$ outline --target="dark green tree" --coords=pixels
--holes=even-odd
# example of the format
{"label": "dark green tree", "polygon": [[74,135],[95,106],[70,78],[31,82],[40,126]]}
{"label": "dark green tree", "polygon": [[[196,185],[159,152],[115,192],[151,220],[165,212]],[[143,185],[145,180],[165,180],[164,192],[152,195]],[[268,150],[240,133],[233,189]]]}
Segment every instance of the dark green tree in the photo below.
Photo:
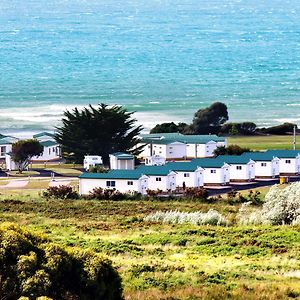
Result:
{"label": "dark green tree", "polygon": [[158,124],[150,130],[150,133],[170,133],[183,132],[183,131],[187,125],[186,123],[178,123],[178,125],[173,122],[169,122],[171,123],[166,123]]}
{"label": "dark green tree", "polygon": [[91,105],[81,110],[76,108],[71,111],[65,111],[61,126],[57,127],[56,140],[61,146],[63,155],[76,162],[82,162],[85,155],[101,155],[105,164],[109,162],[109,154],[120,151],[126,151],[136,155],[142,151],[142,146],[136,147],[140,140],[138,136],[142,129],[142,126],[135,126],[136,119],[132,118],[133,112],[129,112],[121,106],[115,106],[109,107],[103,103],[95,107]]}
{"label": "dark green tree", "polygon": [[214,150],[214,154],[215,156],[224,155],[240,155],[244,153],[245,152],[250,152],[252,151],[248,148],[244,148],[234,144],[232,145],[227,146],[229,147],[222,146],[218,147]]}
{"label": "dark green tree", "polygon": [[22,140],[15,142],[12,146],[12,160],[15,162],[18,169],[20,173],[25,169],[27,168],[32,157],[41,155],[43,152],[43,147],[40,143],[40,142],[34,139],[28,139],[26,140]]}
{"label": "dark green tree", "polygon": [[203,134],[218,133],[221,127],[228,119],[228,115],[227,106],[223,103],[219,102],[215,102],[210,106],[206,108],[198,110],[194,115],[193,122],[190,127],[192,127],[186,132],[196,134]]}

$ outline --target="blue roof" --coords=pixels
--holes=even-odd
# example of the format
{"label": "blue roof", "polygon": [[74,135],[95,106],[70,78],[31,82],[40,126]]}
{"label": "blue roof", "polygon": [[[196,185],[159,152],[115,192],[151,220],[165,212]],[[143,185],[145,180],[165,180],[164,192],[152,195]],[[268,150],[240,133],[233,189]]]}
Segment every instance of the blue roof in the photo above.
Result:
{"label": "blue roof", "polygon": [[225,162],[229,164],[245,164],[249,163],[250,159],[249,157],[240,155],[221,155],[217,157],[217,158],[224,161]]}
{"label": "blue roof", "polygon": [[226,140],[224,137],[220,137],[215,135],[185,135],[178,133],[161,133],[157,134],[147,134],[141,135],[142,139],[142,142],[147,143],[168,144],[176,142],[179,142],[187,144],[189,143],[194,144],[204,144],[211,141],[219,142],[223,142]]}
{"label": "blue roof", "polygon": [[281,158],[295,158],[300,154],[300,150],[269,150],[265,152],[268,153],[269,153],[276,157]]}
{"label": "blue roof", "polygon": [[134,156],[132,154],[121,152],[116,152],[112,154],[112,155],[116,157],[120,160],[125,160],[134,159]]}
{"label": "blue roof", "polygon": [[16,143],[14,142],[18,141],[18,139],[10,136],[6,136],[2,138],[0,138],[0,145],[4,145],[11,144]]}
{"label": "blue roof", "polygon": [[58,143],[54,141],[50,141],[48,140],[46,141],[41,141],[40,144],[44,147],[48,147],[58,145]]}
{"label": "blue roof", "polygon": [[169,170],[178,171],[188,171],[192,172],[196,170],[198,166],[195,164],[191,162],[170,162],[165,165]]}
{"label": "blue roof", "polygon": [[112,170],[106,173],[88,173],[86,172],[80,175],[79,178],[90,179],[127,179],[138,180],[143,174],[139,170],[135,169],[136,170]]}
{"label": "blue roof", "polygon": [[56,136],[52,133],[46,132],[43,132],[33,135],[33,138],[38,138],[44,136],[48,136],[53,138]]}
{"label": "blue roof", "polygon": [[152,175],[165,176],[169,174],[172,170],[168,165],[167,163],[166,165],[158,166],[140,166],[135,170],[138,170],[144,174],[147,175]]}
{"label": "blue roof", "polygon": [[246,152],[248,153],[243,153],[241,156],[249,158],[255,161],[271,161],[277,156],[271,153],[265,152]]}
{"label": "blue roof", "polygon": [[192,163],[203,168],[220,168],[224,166],[225,162],[224,160],[220,159],[218,157],[216,158],[197,158],[192,160]]}

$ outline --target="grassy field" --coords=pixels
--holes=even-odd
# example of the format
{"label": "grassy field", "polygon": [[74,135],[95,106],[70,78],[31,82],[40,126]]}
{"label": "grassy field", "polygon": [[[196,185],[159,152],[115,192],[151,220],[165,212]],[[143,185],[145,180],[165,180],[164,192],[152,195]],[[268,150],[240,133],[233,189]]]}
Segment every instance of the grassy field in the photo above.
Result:
{"label": "grassy field", "polygon": [[[300,227],[272,226],[245,227],[235,224],[239,205],[229,205],[225,200],[218,203],[205,203],[186,201],[177,202],[165,201],[78,201],[42,200],[37,193],[28,191],[21,196],[7,195],[0,195],[0,220],[16,222],[37,231],[42,231],[57,243],[84,248],[90,248],[110,257],[122,276],[126,299],[244,299],[295,299],[300,297]],[[160,210],[164,211],[172,209],[190,212],[199,210],[205,212],[212,208],[218,210],[231,221],[232,225],[228,227],[185,225],[171,225],[146,222],[142,219],[150,213]]]}
{"label": "grassy field", "polygon": [[[251,149],[252,150],[257,150],[278,149],[292,149],[292,145],[293,137],[291,136],[276,136],[272,135],[274,136],[260,136],[238,137],[229,137],[228,140],[229,144],[236,144],[242,147],[246,147]],[[297,148],[298,149],[300,149],[300,143]]]}

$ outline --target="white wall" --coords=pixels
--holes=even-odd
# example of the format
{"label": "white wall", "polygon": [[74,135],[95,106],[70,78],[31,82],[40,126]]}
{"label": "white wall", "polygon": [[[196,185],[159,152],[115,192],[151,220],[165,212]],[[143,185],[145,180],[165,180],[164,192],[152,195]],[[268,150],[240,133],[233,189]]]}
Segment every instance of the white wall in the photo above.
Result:
{"label": "white wall", "polygon": [[175,190],[176,188],[176,173],[175,175],[172,171],[170,174],[166,176],[152,175],[146,175],[149,177],[148,184],[148,188],[151,190],[157,190],[157,189],[161,190],[165,192],[168,190]]}
{"label": "white wall", "polygon": [[[204,185],[207,184],[224,184],[229,183],[230,179],[230,175],[229,166],[221,168],[205,168],[203,174]],[[216,173],[212,173],[213,170]]]}
{"label": "white wall", "polygon": [[[280,174],[285,173],[291,173],[295,174],[300,172],[300,156],[296,158],[280,158],[279,163],[279,170]],[[289,161],[290,163],[287,162]]]}
{"label": "white wall", "polygon": [[196,171],[192,172],[182,171],[176,171],[176,182],[177,186],[181,187],[183,186],[183,182],[185,182],[186,187],[202,187],[203,185],[203,171]]}
{"label": "white wall", "polygon": [[171,143],[173,144],[168,144],[166,147],[166,158],[168,159],[172,159],[185,158],[186,156],[186,144],[180,143]]}
{"label": "white wall", "polygon": [[[110,188],[114,188],[119,191],[123,193],[125,193],[131,191],[145,193],[148,188],[148,179],[144,178],[138,179],[140,180],[124,179],[92,179],[80,178],[79,181],[79,188],[80,194],[85,195],[89,194],[94,188],[100,188],[98,187],[105,189]],[[107,181],[115,181],[115,187],[108,187],[107,185]],[[128,181],[133,183],[133,185],[128,185]]]}
{"label": "white wall", "polygon": [[41,161],[58,160],[60,157],[60,149],[59,145],[53,145],[55,146],[45,147],[44,146],[43,152],[41,156],[35,156],[30,160],[33,161]]}
{"label": "white wall", "polygon": [[10,144],[3,144],[5,145],[0,145],[0,158],[5,158],[5,154],[11,152],[12,150],[12,145]]}
{"label": "white wall", "polygon": [[122,159],[117,159],[119,158],[113,155],[110,155],[110,168],[113,169],[122,169],[122,170],[126,169],[130,169],[130,170],[134,169],[134,159],[130,159],[126,160]]}
{"label": "white wall", "polygon": [[254,163],[242,164],[231,164],[230,167],[230,180],[239,180],[243,181],[248,180],[253,180],[255,177],[255,163],[253,162]]}
{"label": "white wall", "polygon": [[279,175],[279,160],[275,159],[271,160],[273,161],[257,161],[255,164],[255,177],[274,177]]}

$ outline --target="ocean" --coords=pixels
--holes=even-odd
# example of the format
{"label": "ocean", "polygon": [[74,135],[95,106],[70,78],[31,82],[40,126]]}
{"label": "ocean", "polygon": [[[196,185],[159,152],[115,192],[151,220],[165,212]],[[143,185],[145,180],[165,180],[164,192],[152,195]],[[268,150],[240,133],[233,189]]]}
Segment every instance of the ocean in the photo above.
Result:
{"label": "ocean", "polygon": [[135,118],[148,129],[160,122],[172,121],[179,122],[191,122],[194,112],[216,101],[227,103],[231,121],[252,121],[263,127],[288,121],[300,124],[300,3],[296,0],[151,0],[50,0],[0,0],[0,133],[27,134],[43,130],[51,130],[59,124],[64,110],[99,103],[124,105],[129,111],[136,111]]}

